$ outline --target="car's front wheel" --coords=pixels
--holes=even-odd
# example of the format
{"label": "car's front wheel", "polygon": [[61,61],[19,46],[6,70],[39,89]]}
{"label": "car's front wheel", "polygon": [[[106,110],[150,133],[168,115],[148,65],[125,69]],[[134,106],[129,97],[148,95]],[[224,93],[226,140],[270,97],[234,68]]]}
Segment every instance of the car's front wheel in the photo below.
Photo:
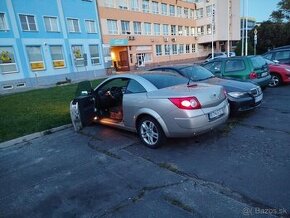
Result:
{"label": "car's front wheel", "polygon": [[281,81],[282,83],[281,78],[278,74],[274,73],[272,73],[271,75],[271,79],[269,83],[269,86],[272,87],[276,87],[280,85],[281,85]]}
{"label": "car's front wheel", "polygon": [[164,133],[159,123],[153,118],[149,116],[146,116],[141,118],[137,125],[137,131],[139,136],[141,140],[147,147],[155,149],[156,148],[160,147],[164,142],[166,138]]}

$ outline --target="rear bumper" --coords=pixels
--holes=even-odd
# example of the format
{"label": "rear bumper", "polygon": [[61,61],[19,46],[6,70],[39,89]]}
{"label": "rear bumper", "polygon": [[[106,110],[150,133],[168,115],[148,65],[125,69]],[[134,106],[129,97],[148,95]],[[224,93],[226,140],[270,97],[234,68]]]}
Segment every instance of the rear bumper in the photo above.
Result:
{"label": "rear bumper", "polygon": [[[180,118],[173,118],[174,120],[174,127],[169,129],[168,132],[165,133],[167,137],[187,137],[196,135],[209,131],[218,126],[224,123],[225,123],[228,118],[229,114],[229,105],[227,101],[227,100],[222,102],[222,103],[215,107],[204,109],[203,108],[203,113],[197,116],[192,117]],[[223,111],[223,115],[222,115],[217,118],[213,120],[209,120],[209,113],[222,109]]]}
{"label": "rear bumper", "polygon": [[249,80],[252,82],[257,84],[261,87],[263,88],[268,86],[269,83],[271,79],[271,75],[270,74],[265,77],[260,78],[252,80]]}

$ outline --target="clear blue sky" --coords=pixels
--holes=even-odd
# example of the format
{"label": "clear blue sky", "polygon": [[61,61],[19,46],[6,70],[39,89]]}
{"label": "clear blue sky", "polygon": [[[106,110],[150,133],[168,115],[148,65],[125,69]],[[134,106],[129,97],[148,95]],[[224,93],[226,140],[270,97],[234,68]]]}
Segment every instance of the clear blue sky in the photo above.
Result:
{"label": "clear blue sky", "polygon": [[[277,9],[277,3],[281,0],[248,0],[248,15],[249,17],[253,17],[256,18],[256,21],[259,22],[265,21],[269,19],[271,12]],[[243,16],[243,1],[245,4],[246,7],[246,2],[247,0],[241,0],[241,16]],[[247,15],[246,12],[247,11],[245,7],[245,16]]]}

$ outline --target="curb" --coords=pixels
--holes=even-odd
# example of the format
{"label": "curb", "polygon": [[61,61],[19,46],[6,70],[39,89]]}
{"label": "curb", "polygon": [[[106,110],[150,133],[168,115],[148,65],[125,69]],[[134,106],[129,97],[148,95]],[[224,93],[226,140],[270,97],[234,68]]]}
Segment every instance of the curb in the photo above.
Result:
{"label": "curb", "polygon": [[66,129],[72,127],[72,124],[67,124],[62,126],[53,128],[39,132],[24,136],[14,139],[4,142],[0,143],[0,149],[6,148],[20,143],[25,142],[41,137],[45,135],[47,135]]}

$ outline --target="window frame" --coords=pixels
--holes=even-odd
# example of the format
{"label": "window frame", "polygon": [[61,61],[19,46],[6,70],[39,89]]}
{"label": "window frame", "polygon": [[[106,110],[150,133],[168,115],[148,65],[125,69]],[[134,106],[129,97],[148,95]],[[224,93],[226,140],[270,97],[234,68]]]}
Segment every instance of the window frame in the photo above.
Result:
{"label": "window frame", "polygon": [[[59,27],[58,17],[56,16],[44,15],[43,18],[43,20],[46,32],[60,32],[60,27],[59,29],[60,25]],[[47,18],[51,18],[49,19],[53,18],[56,19],[57,30],[50,30],[50,31],[46,28],[46,24],[45,19]],[[50,27],[52,27],[51,22],[52,21],[49,21],[50,25]]]}
{"label": "window frame", "polygon": [[17,70],[13,71],[5,71],[4,73],[1,68],[0,72],[0,73],[4,75],[5,74],[7,74],[18,73],[19,71],[15,56],[15,50],[13,46],[11,45],[4,46],[0,45],[0,48],[4,48],[6,47],[11,48],[11,49],[13,52],[13,56],[14,62],[12,63],[7,63],[9,62],[6,63],[1,60],[2,63],[0,63],[0,68],[3,66],[11,65],[15,65],[15,69]]}
{"label": "window frame", "polygon": [[[67,17],[66,19],[67,23],[66,21],[67,27],[67,29],[69,33],[81,33],[80,22],[79,18]],[[79,31],[75,31],[75,27],[73,24],[73,27],[74,31],[70,31],[69,24],[69,23],[67,22],[72,21],[75,20],[77,21]]]}
{"label": "window frame", "polygon": [[[118,27],[118,20],[112,19],[108,19],[106,20],[107,22],[107,26],[108,34],[111,35],[118,35],[119,32]],[[109,22],[114,22],[116,25],[115,24],[116,28],[116,29],[112,31],[111,32],[111,28],[109,28],[113,26],[109,25]]]}
{"label": "window frame", "polygon": [[[45,71],[46,69],[46,67],[44,57],[43,50],[41,45],[25,45],[26,51],[27,56],[29,64],[31,71]],[[28,50],[27,48],[30,47],[38,47],[40,51],[40,53],[42,60],[40,61],[30,61],[29,52],[28,54]],[[43,68],[39,68],[33,69],[32,64],[36,64],[39,63],[42,62],[43,66]]]}
{"label": "window frame", "polygon": [[[52,62],[52,65],[54,69],[61,69],[66,68],[65,54],[64,53],[63,45],[55,44],[53,45],[49,45],[49,50]],[[62,59],[58,59],[54,60],[52,55],[51,48],[52,47],[60,47],[61,49],[62,55]],[[53,62],[60,62],[63,61],[63,66],[55,66],[55,63]]]}
{"label": "window frame", "polygon": [[[93,66],[100,65],[101,63],[100,52],[100,48],[99,44],[90,44],[88,45],[89,49],[91,64]],[[98,56],[94,57],[92,57],[91,48],[90,50],[91,46],[96,46],[98,51]],[[97,60],[97,63],[93,63],[93,60]]]}
{"label": "window frame", "polygon": [[7,17],[5,12],[0,11],[0,14],[3,14],[3,17],[4,29],[0,29],[0,33],[2,31],[5,31],[3,32],[10,30],[9,27],[7,20]]}
{"label": "window frame", "polygon": [[[86,32],[89,34],[97,34],[98,33],[97,28],[96,21],[92,19],[85,19],[84,22],[85,20],[85,24]],[[88,25],[87,24],[89,23],[93,23],[93,24],[95,31],[96,32],[93,32],[89,31],[88,29]],[[91,27],[93,26],[89,25],[90,26],[90,31],[91,29]]]}
{"label": "window frame", "polygon": [[[21,29],[23,32],[38,32],[38,25],[35,18],[36,18],[36,16],[32,14],[28,14],[20,13],[19,12],[18,17]],[[30,26],[28,22],[28,18],[27,17],[29,16],[34,18],[35,28],[36,28],[35,30],[31,30]],[[28,29],[29,30],[24,30],[22,24],[20,16],[25,16],[26,18],[26,22]]]}

